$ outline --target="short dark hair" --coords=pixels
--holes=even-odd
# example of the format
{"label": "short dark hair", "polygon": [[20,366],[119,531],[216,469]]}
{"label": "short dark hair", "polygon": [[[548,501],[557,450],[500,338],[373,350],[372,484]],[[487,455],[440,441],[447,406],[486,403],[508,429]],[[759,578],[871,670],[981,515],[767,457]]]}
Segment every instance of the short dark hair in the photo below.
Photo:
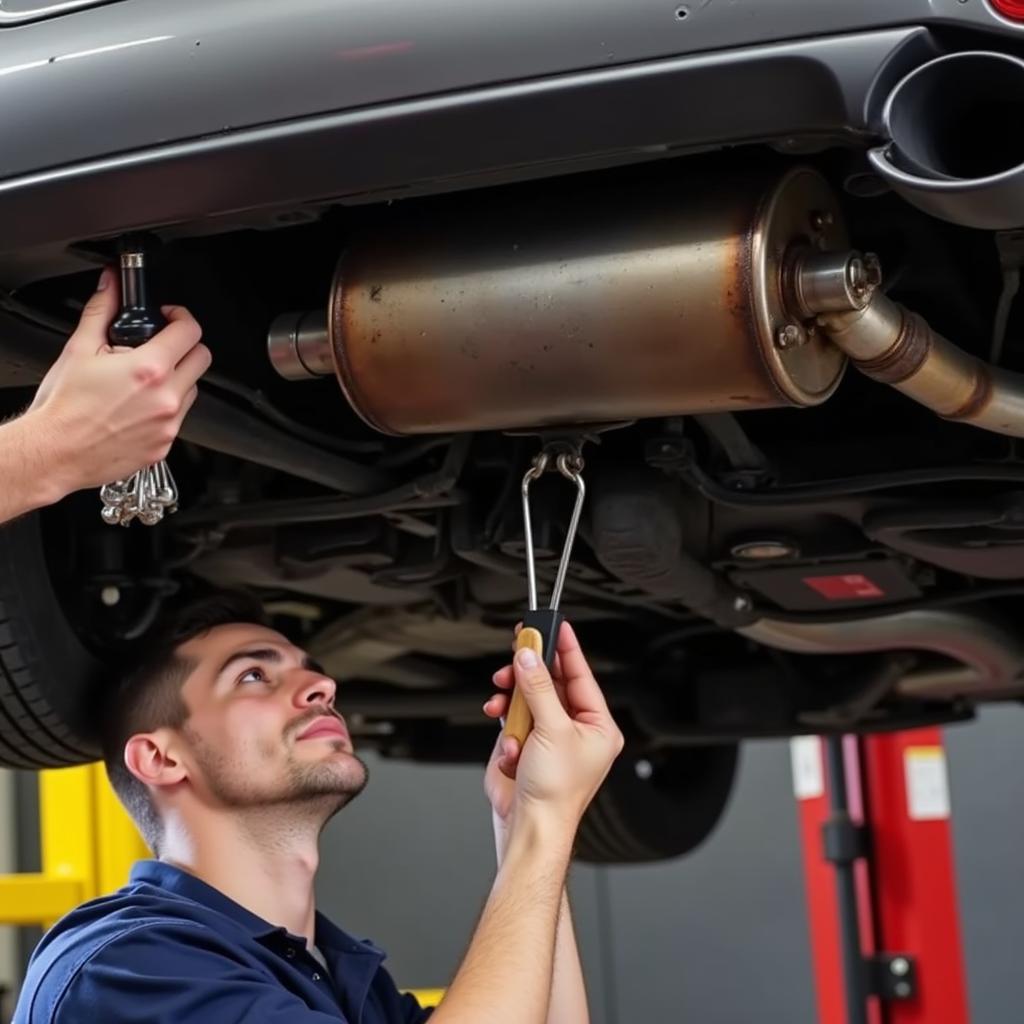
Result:
{"label": "short dark hair", "polygon": [[261,604],[253,595],[242,591],[217,591],[193,600],[170,611],[158,628],[144,639],[144,648],[118,680],[105,702],[102,724],[102,752],[108,778],[112,787],[139,829],[148,846],[158,855],[162,834],[162,824],[147,787],[130,772],[124,762],[125,745],[131,736],[163,727],[180,728],[189,714],[181,693],[182,686],[195,667],[195,662],[180,655],[179,648],[192,639],[204,635],[218,626],[239,623],[267,625],[268,620]]}

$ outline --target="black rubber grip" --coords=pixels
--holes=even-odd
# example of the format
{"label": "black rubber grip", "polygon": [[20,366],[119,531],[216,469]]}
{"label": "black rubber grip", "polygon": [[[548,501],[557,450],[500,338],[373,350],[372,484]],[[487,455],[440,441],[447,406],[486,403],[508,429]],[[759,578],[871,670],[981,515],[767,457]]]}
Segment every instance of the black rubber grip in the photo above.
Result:
{"label": "black rubber grip", "polygon": [[534,611],[527,611],[523,617],[523,626],[532,628],[538,631],[542,638],[543,661],[550,672],[557,649],[558,634],[564,618],[559,611],[550,609],[541,609]]}
{"label": "black rubber grip", "polygon": [[127,237],[122,244],[120,258],[121,298],[121,311],[108,330],[108,339],[113,346],[138,347],[146,342],[166,326],[167,322],[158,306],[151,306],[148,295],[148,276],[145,247],[140,244],[130,245]]}

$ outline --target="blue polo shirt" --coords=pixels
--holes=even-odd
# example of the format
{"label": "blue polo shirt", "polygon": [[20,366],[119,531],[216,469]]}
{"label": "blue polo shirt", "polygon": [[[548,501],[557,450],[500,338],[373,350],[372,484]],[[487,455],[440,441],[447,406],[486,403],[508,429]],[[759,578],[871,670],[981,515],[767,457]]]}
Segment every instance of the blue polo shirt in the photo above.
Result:
{"label": "blue polo shirt", "polygon": [[202,881],[174,867],[154,861],[142,861],[134,866],[129,884],[114,894],[88,902],[67,915],[46,935],[32,957],[12,1024],[200,1024],[313,1024],[344,1021],[350,1024],[419,1024],[431,1015],[410,995],[400,994],[382,963],[386,954],[369,942],[353,939],[318,913],[314,940],[328,965],[328,971],[308,952],[305,940],[263,920]]}

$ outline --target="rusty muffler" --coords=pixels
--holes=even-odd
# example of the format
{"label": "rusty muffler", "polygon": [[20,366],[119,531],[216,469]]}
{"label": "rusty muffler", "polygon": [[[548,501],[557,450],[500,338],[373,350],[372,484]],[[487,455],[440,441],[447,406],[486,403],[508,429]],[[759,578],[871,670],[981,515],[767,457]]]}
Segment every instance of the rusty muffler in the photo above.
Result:
{"label": "rusty muffler", "polygon": [[842,351],[800,322],[787,273],[794,252],[845,249],[848,244],[836,200],[826,181],[813,170],[798,167],[759,187],[748,182],[689,183],[630,195],[580,196],[551,208],[508,208],[462,224],[417,224],[352,243],[339,263],[326,315],[302,313],[277,318],[268,339],[270,359],[281,375],[295,381],[335,372],[351,405],[371,426],[388,434],[409,434],[526,428],[568,423],[606,423],[660,416],[821,404],[836,389],[846,362]]}

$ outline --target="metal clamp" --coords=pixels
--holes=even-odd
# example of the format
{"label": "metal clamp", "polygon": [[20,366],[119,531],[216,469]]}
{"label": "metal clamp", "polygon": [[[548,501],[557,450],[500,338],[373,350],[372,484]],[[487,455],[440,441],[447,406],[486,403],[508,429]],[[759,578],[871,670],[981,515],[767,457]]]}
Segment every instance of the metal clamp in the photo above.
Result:
{"label": "metal clamp", "polygon": [[865,959],[865,968],[867,975],[868,991],[883,1001],[905,1001],[917,996],[919,989],[917,958],[907,953],[879,953]]}
{"label": "metal clamp", "polygon": [[584,461],[579,451],[564,448],[556,453],[546,449],[538,453],[524,476],[521,487],[527,570],[529,610],[534,611],[538,610],[538,602],[535,557],[530,508],[529,491],[531,483],[539,478],[553,466],[565,478],[575,484],[577,493],[548,607],[552,609],[558,609],[564,586],[585,497],[585,486],[582,476]]}

